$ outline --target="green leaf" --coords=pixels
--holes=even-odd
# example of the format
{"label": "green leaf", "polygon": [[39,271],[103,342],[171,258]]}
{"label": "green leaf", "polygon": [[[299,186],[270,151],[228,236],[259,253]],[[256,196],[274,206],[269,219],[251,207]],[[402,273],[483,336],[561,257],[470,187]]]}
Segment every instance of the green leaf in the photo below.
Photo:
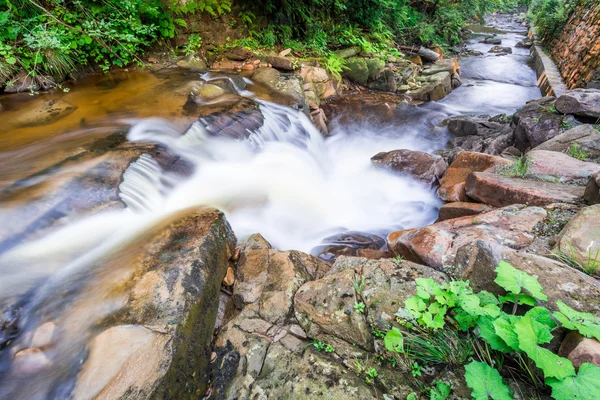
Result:
{"label": "green leaf", "polygon": [[497,335],[510,347],[514,350],[518,350],[519,346],[519,340],[517,334],[516,335],[514,324],[522,317],[505,314],[493,321],[494,329]]}
{"label": "green leaf", "polygon": [[182,27],[187,28],[187,24],[186,21],[180,18],[176,18],[178,19],[174,19],[174,23]]}
{"label": "green leaf", "polygon": [[434,382],[435,386],[435,387],[431,389],[430,394],[430,400],[446,400],[450,394],[451,390],[451,385],[441,381]]}
{"label": "green leaf", "polygon": [[[520,305],[522,305],[535,306],[536,302],[535,298],[526,294],[522,293],[520,295],[519,293],[518,301]],[[505,296],[500,296],[499,299],[502,303],[508,303],[506,302],[514,303],[516,300],[516,295],[513,293],[509,293]]]}
{"label": "green leaf", "polygon": [[497,277],[494,282],[496,283],[507,291],[515,294],[519,294],[525,289],[530,295],[539,300],[543,301],[547,301],[547,297],[543,292],[543,288],[537,278],[515,268],[505,261],[501,261],[496,269]]}
{"label": "green leaf", "polygon": [[467,385],[472,389],[472,397],[477,400],[486,400],[490,399],[497,400],[512,400],[512,395],[510,389],[504,384],[498,371],[485,363],[474,361],[465,366],[465,377]]}
{"label": "green leaf", "polygon": [[454,317],[454,318],[458,324],[460,329],[463,331],[467,331],[471,328],[475,327],[476,325],[476,319],[472,316],[463,310],[459,309]]}
{"label": "green leaf", "polygon": [[492,349],[503,352],[510,353],[513,349],[496,333],[495,328],[493,324],[493,320],[489,317],[480,317],[477,322],[479,336],[485,340],[489,344]]}
{"label": "green leaf", "polygon": [[499,302],[495,295],[491,293],[484,290],[483,290],[475,294],[479,297],[481,306],[494,305],[499,305]]}
{"label": "green leaf", "polygon": [[417,296],[425,300],[428,300],[434,292],[440,290],[440,285],[436,283],[433,279],[429,278],[419,278],[415,281],[417,285]]}
{"label": "green leaf", "polygon": [[406,398],[406,400],[416,400],[418,399],[416,393],[413,392],[409,394]]}
{"label": "green leaf", "polygon": [[414,318],[419,318],[424,310],[426,310],[427,306],[425,302],[420,298],[416,296],[413,296],[405,301],[405,308],[411,313]]}
{"label": "green leaf", "polygon": [[548,385],[552,387],[552,398],[559,400],[564,400],[579,399],[584,400],[598,398],[600,391],[600,367],[589,363],[583,363],[580,368],[577,376],[567,378],[562,380],[550,379],[546,381]]}
{"label": "green leaf", "polygon": [[584,336],[590,338],[594,338],[600,341],[600,322],[593,314],[576,311],[561,301],[557,301],[557,305],[560,311],[553,314],[554,316],[565,328],[577,331]]}
{"label": "green leaf", "polygon": [[543,372],[545,377],[551,377],[559,379],[563,379],[576,374],[572,362],[565,358],[561,357],[542,347],[538,346],[539,343],[547,343],[552,339],[551,328],[548,324],[548,319],[549,311],[540,307],[536,307],[528,312],[515,323],[514,329],[519,341],[519,349],[527,354]]}
{"label": "green leaf", "polygon": [[6,62],[11,65],[12,65],[16,64],[17,60],[16,58],[11,56],[11,57],[6,58]]}
{"label": "green leaf", "polygon": [[394,327],[389,331],[387,332],[384,338],[384,341],[386,349],[391,352],[402,353],[404,352],[403,344],[404,344],[402,332],[398,328]]}

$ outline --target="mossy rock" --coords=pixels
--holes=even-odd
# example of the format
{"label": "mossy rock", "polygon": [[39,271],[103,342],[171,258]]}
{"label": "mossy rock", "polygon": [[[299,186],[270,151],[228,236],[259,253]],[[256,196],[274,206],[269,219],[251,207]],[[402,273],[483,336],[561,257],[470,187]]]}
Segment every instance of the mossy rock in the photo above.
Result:
{"label": "mossy rock", "polygon": [[378,58],[368,58],[367,60],[366,58],[366,63],[369,73],[369,80],[373,80],[377,79],[385,67],[385,62],[382,60]]}
{"label": "mossy rock", "polygon": [[369,68],[366,59],[359,57],[352,57],[347,59],[346,64],[347,69],[344,73],[344,77],[345,76],[352,81],[359,84],[364,85],[368,82],[369,78]]}

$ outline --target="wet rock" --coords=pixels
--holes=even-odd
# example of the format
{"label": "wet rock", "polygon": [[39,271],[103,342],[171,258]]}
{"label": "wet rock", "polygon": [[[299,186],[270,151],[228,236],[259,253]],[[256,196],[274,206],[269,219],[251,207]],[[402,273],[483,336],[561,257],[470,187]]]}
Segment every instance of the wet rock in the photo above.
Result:
{"label": "wet rock", "polygon": [[584,199],[588,204],[592,205],[596,204],[600,204],[600,174],[595,174],[594,176],[590,177],[584,193]]}
{"label": "wet rock", "polygon": [[328,73],[326,69],[320,67],[308,65],[303,63],[301,66],[299,73],[303,79],[305,83],[325,83],[331,80]]}
{"label": "wet rock", "polygon": [[512,206],[477,215],[447,220],[422,228],[404,230],[391,233],[387,239],[389,249],[395,254],[403,256],[408,260],[427,265],[439,270],[445,265],[453,263],[457,250],[461,247],[475,240],[484,240],[509,246],[513,248],[523,248],[533,242],[534,237],[531,233],[536,225],[546,218],[546,211],[540,208],[534,207],[523,208],[516,206]]}
{"label": "wet rock", "polygon": [[479,43],[491,44],[496,45],[500,45],[502,42],[503,41],[499,38],[493,37],[488,37]]}
{"label": "wet rock", "polygon": [[396,78],[396,74],[392,71],[388,69],[386,69],[379,74],[375,80],[369,82],[367,86],[371,89],[381,91],[392,92],[396,92],[398,89],[398,83]]}
{"label": "wet rock", "polygon": [[4,91],[6,93],[34,92],[42,90],[48,90],[54,88],[56,84],[53,78],[49,76],[37,75],[32,77],[28,74],[24,72],[12,79],[12,84],[5,86]]}
{"label": "wet rock", "polygon": [[20,127],[46,125],[63,118],[69,115],[75,111],[77,107],[62,100],[40,100],[26,108],[15,113],[7,122],[8,124],[13,126],[16,128]]}
{"label": "wet rock", "polygon": [[[440,283],[446,280],[445,275],[425,266],[407,262],[396,263],[389,259],[381,260],[368,260],[364,258],[339,257],[331,269],[322,279],[305,283],[297,292],[294,301],[296,318],[309,337],[313,337],[334,345],[342,357],[351,357],[354,344],[365,350],[374,350],[370,324],[375,324],[379,329],[386,330],[390,328],[399,307],[416,292],[415,278],[432,278]],[[354,311],[354,303],[363,300],[367,308],[364,314]],[[362,295],[355,292],[355,282],[363,282]]]}
{"label": "wet rock", "polygon": [[527,38],[524,39],[516,43],[515,47],[520,48],[529,48],[533,45],[533,41],[531,39]]}
{"label": "wet rock", "polygon": [[443,98],[452,91],[452,87],[451,74],[448,72],[441,72],[427,76],[422,76],[423,80],[419,89],[411,90],[407,93],[410,97],[416,100],[431,101],[436,101]]}
{"label": "wet rock", "polygon": [[494,46],[487,52],[490,53],[494,53],[498,55],[501,55],[512,54],[512,50],[510,47]]}
{"label": "wet rock", "polygon": [[270,245],[262,236],[255,234],[250,237],[242,251],[237,272],[237,279],[234,287],[233,298],[237,307],[242,308],[245,304],[258,303],[257,313],[265,320],[273,324],[282,324],[290,318],[293,298],[296,291],[301,285],[311,279],[323,276],[330,266],[316,257],[296,251],[290,251],[284,252],[271,249]]}
{"label": "wet rock", "polygon": [[32,375],[42,373],[53,365],[52,361],[48,357],[43,351],[38,348],[27,348],[16,353],[14,357],[12,367],[15,374],[20,375]]}
{"label": "wet rock", "polygon": [[343,49],[342,49],[335,51],[335,54],[339,57],[345,59],[358,55],[361,51],[361,48],[358,46],[355,46]]}
{"label": "wet rock", "polygon": [[458,63],[455,59],[450,58],[446,59],[439,60],[434,63],[423,69],[422,74],[425,75],[433,75],[442,72],[448,72],[451,74],[455,74],[459,68]]}
{"label": "wet rock", "polygon": [[252,79],[267,86],[284,97],[284,98],[280,100],[282,103],[295,108],[303,110],[308,110],[308,105],[307,105],[304,93],[304,84],[302,79],[299,75],[287,74],[282,73],[273,68],[258,68],[252,75]]}
{"label": "wet rock", "polygon": [[482,172],[474,172],[468,176],[465,187],[467,196],[485,204],[497,207],[501,207],[516,204],[524,204],[536,206],[541,206],[556,203],[577,203],[583,199],[584,189],[580,187],[554,183],[538,181],[532,181],[515,178],[510,178],[495,174]]}
{"label": "wet rock", "polygon": [[[314,248],[311,253],[328,262],[333,262],[338,257],[343,255],[348,256],[361,256],[371,258],[379,256],[378,258],[385,256],[388,253],[383,249],[386,245],[386,241],[382,237],[364,232],[350,231],[335,235],[323,239],[322,244]],[[371,257],[366,256],[368,253]]]}
{"label": "wet rock", "polygon": [[595,129],[592,125],[580,125],[556,136],[534,148],[534,150],[547,150],[560,152],[564,152],[576,145],[580,147],[580,149],[586,152],[593,158],[600,158],[600,132]]}
{"label": "wet rock", "polygon": [[579,332],[571,331],[562,342],[558,353],[560,357],[565,357],[571,361],[577,370],[583,363],[591,363],[600,367],[600,342],[592,338],[583,337]]}
{"label": "wet rock", "polygon": [[445,204],[440,208],[438,216],[438,221],[441,221],[475,215],[491,211],[493,207],[483,204],[479,203],[461,202],[453,202]]}
{"label": "wet rock", "polygon": [[366,60],[366,64],[369,71],[369,75],[368,79],[371,81],[377,79],[379,76],[383,71],[385,67],[385,62],[382,60],[378,58],[367,58]]}
{"label": "wet rock", "polygon": [[283,57],[278,55],[276,56],[267,56],[267,62],[277,69],[287,71],[294,71],[296,68],[296,62],[295,58],[289,57]]}
{"label": "wet rock", "polygon": [[463,82],[461,76],[457,73],[453,74],[452,74],[451,78],[452,82],[452,89],[458,88],[458,87],[462,86]]}
{"label": "wet rock", "polygon": [[594,267],[600,267],[600,205],[595,205],[585,208],[578,212],[572,220],[564,227],[559,236],[558,244],[555,249],[561,252],[580,263],[585,267],[592,269]]}
{"label": "wet rock", "polygon": [[216,85],[208,83],[201,83],[203,84],[198,84],[191,88],[190,99],[198,104],[202,104],[217,98],[225,94],[226,93],[224,89]]}
{"label": "wet rock", "polygon": [[558,98],[555,105],[558,111],[564,114],[574,114],[583,117],[600,118],[600,89],[573,89]]}
{"label": "wet rock", "polygon": [[211,135],[218,136],[228,137],[236,139],[246,139],[252,132],[261,127],[264,121],[264,117],[260,111],[257,103],[251,99],[239,96],[231,96],[229,102],[216,102],[214,110],[209,107],[205,106],[194,108],[189,111],[195,114],[200,114],[198,118],[203,120],[207,130]]}
{"label": "wet rock", "polygon": [[369,68],[365,58],[353,56],[346,60],[346,70],[342,74],[350,80],[361,85],[366,85],[369,79]]}
{"label": "wet rock", "polygon": [[530,177],[547,181],[585,185],[588,181],[589,177],[600,171],[600,164],[581,161],[559,152],[542,150],[533,150],[527,153],[527,159],[530,163],[528,168],[526,177]]}
{"label": "wet rock", "polygon": [[550,113],[546,113],[535,116],[519,118],[515,132],[516,142],[515,146],[522,151],[523,151],[529,147],[535,147],[555,137],[560,134],[560,118],[558,115]]}
{"label": "wet rock", "polygon": [[315,126],[325,137],[329,136],[329,129],[327,125],[328,121],[323,109],[319,108],[311,112],[310,115],[311,120]]}
{"label": "wet rock", "polygon": [[456,256],[456,267],[449,267],[444,270],[455,279],[468,279],[476,291],[485,290],[498,295],[504,295],[504,290],[494,282],[497,275],[495,271],[500,261],[505,260],[514,267],[538,278],[548,298],[547,307],[553,310],[557,310],[556,301],[560,300],[576,310],[594,313],[600,311],[600,283],[595,279],[581,272],[552,259],[515,250],[487,241],[478,240],[459,249]]}
{"label": "wet rock", "polygon": [[237,47],[234,47],[224,54],[228,59],[236,61],[244,61],[250,59],[255,55],[252,51],[240,46],[235,46]]}
{"label": "wet rock", "polygon": [[203,58],[198,54],[192,54],[177,62],[177,66],[181,68],[187,69],[193,71],[204,71],[208,69],[207,65]]}
{"label": "wet rock", "polygon": [[437,186],[439,177],[443,175],[447,168],[446,162],[439,156],[417,151],[403,149],[379,153],[371,158],[373,164],[401,174],[409,176],[432,187]]}
{"label": "wet rock", "polygon": [[440,180],[440,187],[437,191],[438,196],[443,200],[448,201],[456,201],[463,202],[468,200],[465,190],[465,183],[468,177],[471,172],[489,171],[493,171],[502,166],[510,165],[511,161],[500,157],[484,154],[472,152],[461,152],[449,167],[444,175]]}

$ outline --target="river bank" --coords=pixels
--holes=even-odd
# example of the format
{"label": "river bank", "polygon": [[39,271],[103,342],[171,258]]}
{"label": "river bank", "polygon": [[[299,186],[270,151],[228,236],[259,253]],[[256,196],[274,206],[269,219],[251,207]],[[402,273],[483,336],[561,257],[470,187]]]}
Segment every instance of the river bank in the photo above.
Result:
{"label": "river bank", "polygon": [[[239,69],[206,73],[172,68],[88,78],[68,93],[54,92],[34,100],[11,96],[2,114],[12,113],[1,133],[2,153],[0,261],[2,318],[0,345],[0,397],[23,398],[211,397],[216,398],[403,398],[428,395],[438,381],[448,385],[454,398],[470,398],[463,365],[468,357],[479,357],[472,341],[466,348],[446,347],[450,353],[468,354],[463,361],[408,359],[390,351],[383,337],[397,325],[396,312],[417,290],[417,278],[431,278],[433,282],[469,279],[474,289],[505,295],[494,283],[494,270],[502,259],[539,280],[554,311],[557,299],[579,311],[597,313],[600,287],[595,277],[598,221],[600,134],[593,123],[600,114],[598,92],[571,92],[560,98],[541,97],[527,48],[517,47],[526,34],[510,16],[496,18],[494,27],[473,27],[464,59],[439,61],[420,70],[413,78],[442,75],[444,98],[419,99],[410,97],[424,86],[384,93],[368,89],[386,75],[403,80],[400,60],[386,62],[341,84],[321,66],[279,55],[294,67],[287,74],[268,65],[250,70],[256,55],[245,54]],[[555,331],[550,348],[574,364],[597,360],[595,339],[574,339],[565,328]],[[551,392],[543,383],[535,386],[509,362],[500,372],[517,398],[543,397]],[[447,84],[459,70],[462,85],[446,92]],[[326,117],[325,128],[309,121],[314,112]],[[378,58],[354,54],[356,66]],[[29,108],[36,124],[18,122]],[[447,343],[464,344],[460,335]]]}

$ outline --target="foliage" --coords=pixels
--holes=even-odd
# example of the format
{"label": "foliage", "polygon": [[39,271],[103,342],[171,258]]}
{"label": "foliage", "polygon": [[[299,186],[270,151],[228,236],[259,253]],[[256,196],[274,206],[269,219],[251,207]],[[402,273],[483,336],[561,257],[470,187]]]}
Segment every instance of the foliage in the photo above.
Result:
{"label": "foliage", "polygon": [[587,0],[531,0],[529,11],[529,18],[535,25],[542,40],[548,43],[555,39],[566,24],[576,6],[581,2],[585,2]]}
{"label": "foliage", "polygon": [[450,394],[451,390],[451,385],[441,381],[436,381],[430,389],[430,400],[444,400],[448,398]]}
{"label": "foliage", "polygon": [[[475,294],[466,280],[439,284],[431,279],[417,279],[416,295],[406,300],[404,306],[397,313],[398,321],[404,328],[393,327],[386,335],[384,339],[387,351],[427,363],[464,364],[471,360],[465,367],[465,377],[475,399],[512,399],[511,391],[504,383],[501,373],[509,371],[510,376],[514,377],[515,368],[520,368],[521,379],[527,378],[536,385],[545,381],[552,389],[552,397],[559,400],[575,398],[592,398],[590,393],[596,391],[600,377],[600,367],[589,364],[576,372],[571,361],[552,352],[543,346],[553,339],[552,331],[558,327],[579,332],[586,337],[600,339],[600,322],[594,315],[577,311],[560,301],[555,304],[559,311],[553,313],[541,305],[548,300],[537,278],[517,269],[505,262],[500,262],[495,271],[497,276],[494,282],[507,292],[505,296],[497,296],[484,291]],[[450,348],[452,343],[470,343],[470,352],[465,352],[460,359],[452,359],[439,353],[432,356],[431,349]],[[505,358],[510,361],[511,367],[505,370]],[[454,354],[461,352],[458,347],[450,352]]]}
{"label": "foliage", "polygon": [[595,276],[597,271],[600,266],[600,250],[598,250],[594,253],[592,248],[588,249],[587,259],[583,262],[579,260],[573,247],[572,244],[569,244],[569,255],[560,250],[556,252],[553,256],[559,260],[572,267],[580,270],[591,276]]}
{"label": "foliage", "polygon": [[589,156],[589,152],[588,154],[578,143],[576,143],[570,147],[567,152],[569,156],[582,161],[586,160]]}
{"label": "foliage", "polygon": [[499,173],[505,176],[512,177],[518,177],[523,178],[526,176],[531,163],[525,156],[521,156],[512,165],[500,167],[499,169]]}
{"label": "foliage", "polygon": [[348,68],[345,67],[346,61],[342,58],[338,56],[334,53],[330,53],[324,60],[323,66],[331,75],[335,77],[339,80],[341,80],[341,73]]}
{"label": "foliage", "polygon": [[202,44],[202,38],[197,34],[191,34],[188,39],[188,43],[185,45],[183,50],[185,55],[188,56],[196,53],[200,48]]}
{"label": "foliage", "polygon": [[354,305],[354,309],[360,314],[364,313],[365,307],[365,303],[361,301],[362,302],[356,302]]}

